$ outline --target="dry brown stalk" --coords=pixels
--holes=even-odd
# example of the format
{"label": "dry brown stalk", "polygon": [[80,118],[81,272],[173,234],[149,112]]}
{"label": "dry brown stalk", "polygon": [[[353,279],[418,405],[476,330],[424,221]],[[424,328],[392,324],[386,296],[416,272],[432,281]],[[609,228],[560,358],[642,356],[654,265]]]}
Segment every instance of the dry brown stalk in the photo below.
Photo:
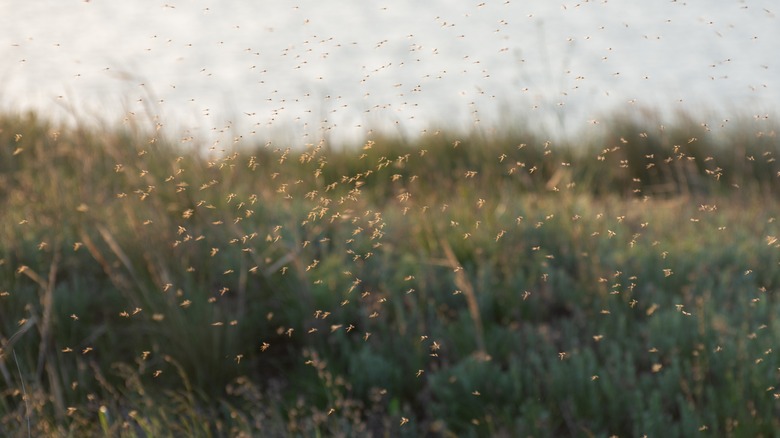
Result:
{"label": "dry brown stalk", "polygon": [[484,338],[484,331],[475,290],[471,282],[466,275],[464,270],[458,261],[451,246],[447,240],[443,238],[439,238],[440,244],[445,254],[446,259],[449,265],[454,271],[456,285],[462,292],[466,299],[469,312],[474,324],[475,332],[475,338],[478,350],[479,357],[486,357],[486,352]]}

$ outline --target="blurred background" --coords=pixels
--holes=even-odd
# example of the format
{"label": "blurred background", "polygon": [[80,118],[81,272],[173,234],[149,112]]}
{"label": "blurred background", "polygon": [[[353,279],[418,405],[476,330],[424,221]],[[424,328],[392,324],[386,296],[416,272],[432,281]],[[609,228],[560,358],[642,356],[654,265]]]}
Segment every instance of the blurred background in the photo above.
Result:
{"label": "blurred background", "polygon": [[665,436],[777,436],[780,424],[780,169],[777,120],[780,29],[771,1],[556,2],[542,1],[212,1],[0,0],[0,322],[0,436],[242,437],[247,436]]}
{"label": "blurred background", "polygon": [[211,144],[255,136],[285,136],[298,143],[326,137],[340,141],[360,141],[375,130],[412,136],[429,129],[470,130],[476,126],[486,129],[517,122],[544,128],[550,136],[569,135],[598,127],[600,117],[632,107],[654,108],[669,116],[679,108],[701,117],[703,122],[712,125],[734,113],[762,115],[775,110],[780,97],[777,55],[780,51],[780,29],[772,1],[686,1],[642,2],[636,0],[580,2],[516,1],[345,1],[337,3],[304,0],[291,2],[186,0],[115,2],[96,0],[43,0],[28,2],[0,1],[0,106],[16,111],[30,108],[60,120],[149,123],[185,140],[195,139]]}

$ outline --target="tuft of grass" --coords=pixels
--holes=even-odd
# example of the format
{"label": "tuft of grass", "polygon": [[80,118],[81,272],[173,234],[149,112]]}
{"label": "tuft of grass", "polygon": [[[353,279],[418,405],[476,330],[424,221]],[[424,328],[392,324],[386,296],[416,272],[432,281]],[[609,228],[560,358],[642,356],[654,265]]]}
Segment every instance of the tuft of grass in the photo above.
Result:
{"label": "tuft of grass", "polygon": [[[139,130],[60,128],[34,115],[0,115],[0,372],[5,383],[0,399],[0,435],[24,437],[28,420],[34,436],[403,436],[640,435],[689,436],[705,430],[719,436],[771,436],[778,427],[777,355],[773,350],[778,338],[778,208],[771,202],[778,193],[776,128],[764,120],[746,120],[715,130],[681,114],[676,125],[662,127],[656,114],[646,111],[605,120],[605,134],[554,144],[531,130],[431,134],[412,140],[378,136],[359,146],[277,144],[243,145],[222,154],[197,153]],[[9,369],[9,352],[18,354],[19,379]]]}

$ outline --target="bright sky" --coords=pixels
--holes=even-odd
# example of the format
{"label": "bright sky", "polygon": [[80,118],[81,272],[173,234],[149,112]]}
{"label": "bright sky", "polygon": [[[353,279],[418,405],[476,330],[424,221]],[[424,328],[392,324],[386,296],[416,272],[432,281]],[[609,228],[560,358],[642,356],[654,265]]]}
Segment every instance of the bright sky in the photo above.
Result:
{"label": "bright sky", "polygon": [[587,128],[612,112],[642,106],[667,111],[680,107],[702,118],[762,114],[775,111],[780,100],[780,27],[772,1],[721,1],[703,0],[650,2],[635,0],[586,2],[512,1],[481,2],[349,0],[337,3],[309,0],[277,2],[189,0],[115,2],[106,0],[40,0],[32,2],[0,1],[1,106],[12,109],[34,108],[59,119],[135,120],[142,124],[158,123],[175,135],[225,143],[238,136],[246,138],[285,135],[292,141],[314,142],[326,131],[331,138],[357,139],[375,128],[413,134],[440,127],[468,130],[475,125],[485,128],[524,120],[557,133],[572,133]]}

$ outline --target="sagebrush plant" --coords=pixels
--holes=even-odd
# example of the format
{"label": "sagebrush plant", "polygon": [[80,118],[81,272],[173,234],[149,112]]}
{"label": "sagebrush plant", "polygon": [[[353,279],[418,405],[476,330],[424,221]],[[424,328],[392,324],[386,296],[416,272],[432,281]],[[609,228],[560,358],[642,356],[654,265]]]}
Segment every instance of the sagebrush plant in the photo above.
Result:
{"label": "sagebrush plant", "polygon": [[316,144],[237,144],[232,151],[197,153],[139,128],[61,127],[31,115],[0,115],[0,292],[3,392],[0,401],[0,431],[5,436],[35,435],[54,436],[525,436],[690,436],[701,431],[717,436],[774,436],[779,426],[778,356],[773,350],[780,333],[778,322],[779,251],[777,137],[772,121],[746,119],[721,130],[702,125],[682,113],[676,125],[662,126],[651,111],[605,119],[605,135],[555,143],[530,130],[461,134],[433,131],[414,140],[378,136],[352,147]]}

